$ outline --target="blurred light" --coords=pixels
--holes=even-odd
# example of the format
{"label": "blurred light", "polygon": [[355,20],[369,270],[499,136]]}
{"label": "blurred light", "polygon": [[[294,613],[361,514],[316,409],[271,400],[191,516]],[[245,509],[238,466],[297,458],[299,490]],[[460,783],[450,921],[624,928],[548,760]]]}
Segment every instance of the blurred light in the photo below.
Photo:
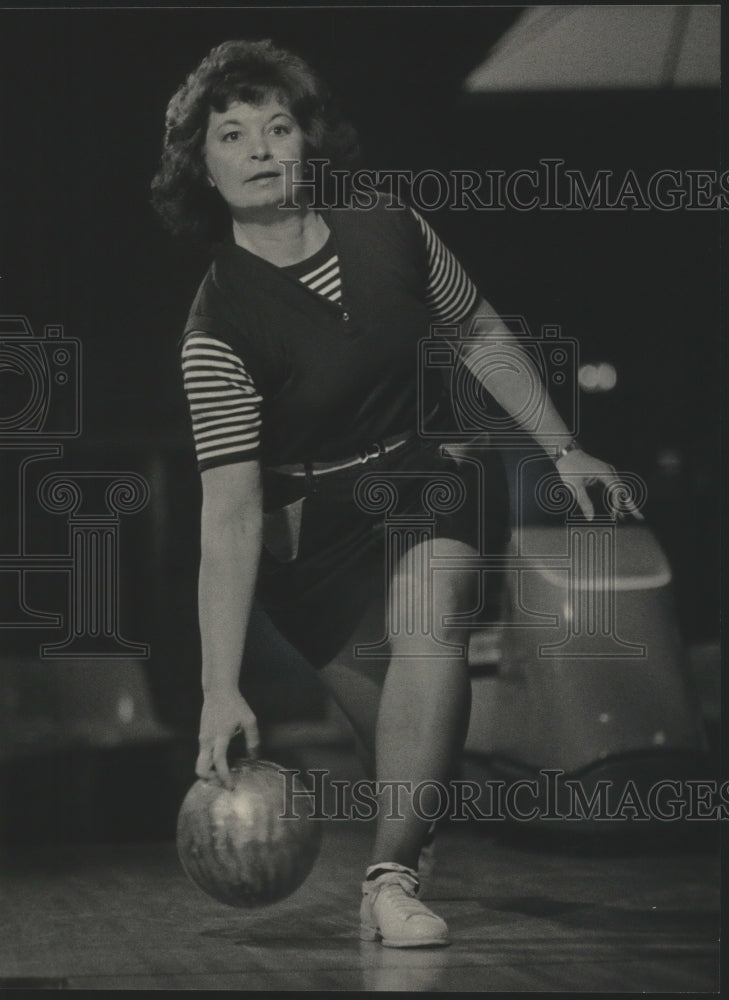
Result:
{"label": "blurred light", "polygon": [[595,391],[597,387],[597,369],[595,365],[588,364],[580,367],[578,377],[579,385],[583,390],[588,392]]}
{"label": "blurred light", "polygon": [[617,381],[617,373],[615,367],[609,363],[602,362],[595,364],[586,364],[581,366],[578,373],[578,382],[581,389],[587,393],[608,392],[615,388]]}
{"label": "blurred light", "polygon": [[598,366],[599,380],[603,391],[610,391],[615,388],[617,381],[617,373],[615,367],[611,364],[605,363]]}
{"label": "blurred light", "polygon": [[597,387],[597,368],[593,365],[582,365],[577,379],[580,384],[580,389],[584,389],[585,392],[594,392]]}
{"label": "blurred light", "polygon": [[672,478],[680,474],[683,464],[683,460],[681,454],[674,449],[664,449],[658,453],[656,460],[658,468],[662,475],[668,478]]}
{"label": "blurred light", "polygon": [[124,694],[120,696],[117,705],[117,715],[120,721],[125,724],[131,723],[134,718],[135,710],[134,700],[129,694]]}

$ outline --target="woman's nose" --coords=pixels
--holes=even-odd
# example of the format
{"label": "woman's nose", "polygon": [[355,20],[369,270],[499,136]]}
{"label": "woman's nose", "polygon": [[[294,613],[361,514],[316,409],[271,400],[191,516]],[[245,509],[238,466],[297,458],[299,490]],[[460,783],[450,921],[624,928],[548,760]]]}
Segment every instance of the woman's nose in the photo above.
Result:
{"label": "woman's nose", "polygon": [[271,157],[271,151],[267,136],[259,136],[254,142],[250,154],[252,159],[263,160],[267,159]]}

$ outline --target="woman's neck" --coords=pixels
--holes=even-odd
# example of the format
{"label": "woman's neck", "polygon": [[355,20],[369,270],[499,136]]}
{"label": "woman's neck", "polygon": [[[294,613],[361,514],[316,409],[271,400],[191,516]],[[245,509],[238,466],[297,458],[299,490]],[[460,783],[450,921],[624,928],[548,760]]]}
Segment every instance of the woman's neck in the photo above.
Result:
{"label": "woman's neck", "polygon": [[308,208],[298,212],[277,211],[276,215],[264,219],[251,217],[233,219],[233,237],[236,244],[256,255],[280,267],[293,265],[315,254],[325,243],[330,233],[323,217]]}

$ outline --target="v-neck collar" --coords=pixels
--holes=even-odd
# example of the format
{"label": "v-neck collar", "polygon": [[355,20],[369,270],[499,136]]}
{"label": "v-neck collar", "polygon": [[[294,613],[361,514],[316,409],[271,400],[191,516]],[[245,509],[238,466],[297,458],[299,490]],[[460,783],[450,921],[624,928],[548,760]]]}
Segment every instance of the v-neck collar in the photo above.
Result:
{"label": "v-neck collar", "polygon": [[298,279],[312,271],[320,267],[333,257],[337,256],[337,252],[334,240],[330,231],[324,244],[313,254],[303,260],[290,265],[283,266],[281,270],[286,271]]}
{"label": "v-neck collar", "polygon": [[[295,265],[279,266],[237,244],[231,235],[222,245],[223,249],[235,256],[242,256],[253,267],[257,267],[269,274],[277,274],[279,278],[329,309],[332,313],[349,315],[347,288],[344,266],[331,211],[327,208],[320,211],[329,231],[329,235],[325,244],[314,255]],[[330,256],[336,254],[339,262],[341,289],[341,299],[335,302],[323,296],[300,280],[297,274],[292,273],[292,268],[298,269],[303,264],[310,265],[328,247]]]}

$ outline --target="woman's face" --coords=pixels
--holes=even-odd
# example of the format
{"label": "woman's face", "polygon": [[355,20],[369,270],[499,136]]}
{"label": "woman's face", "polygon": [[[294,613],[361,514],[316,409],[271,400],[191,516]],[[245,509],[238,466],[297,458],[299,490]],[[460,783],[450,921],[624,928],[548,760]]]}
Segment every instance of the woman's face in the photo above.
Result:
{"label": "woman's face", "polygon": [[304,147],[303,132],[289,110],[271,95],[267,100],[259,105],[236,102],[223,112],[211,111],[204,146],[204,158],[209,178],[214,184],[234,215],[242,210],[275,206],[283,202],[287,193],[285,182],[295,176],[300,177],[300,166],[293,173],[291,165],[284,169],[281,160],[302,160]]}

